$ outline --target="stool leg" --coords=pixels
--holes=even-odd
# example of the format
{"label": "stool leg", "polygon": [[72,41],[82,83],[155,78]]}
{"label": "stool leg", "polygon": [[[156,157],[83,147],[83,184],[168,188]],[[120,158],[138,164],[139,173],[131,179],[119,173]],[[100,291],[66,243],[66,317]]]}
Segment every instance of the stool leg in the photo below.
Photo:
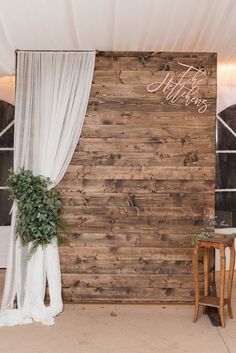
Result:
{"label": "stool leg", "polygon": [[[204,250],[204,296],[208,296],[209,292],[209,250],[210,249],[206,248]],[[206,311],[206,306],[204,306],[203,308],[203,312],[205,315]]]}
{"label": "stool leg", "polygon": [[199,309],[199,288],[198,271],[198,245],[196,244],[194,248],[193,259],[193,267],[194,281],[195,299],[195,306],[193,322],[196,322],[198,317]]}
{"label": "stool leg", "polygon": [[228,312],[231,319],[233,318],[232,306],[231,305],[232,293],[233,279],[234,275],[235,257],[235,252],[234,239],[230,247],[230,265],[229,272],[228,287],[227,300]]}
{"label": "stool leg", "polygon": [[219,312],[221,320],[222,327],[225,327],[224,312],[224,297],[225,279],[225,248],[222,244],[220,247],[220,305]]}

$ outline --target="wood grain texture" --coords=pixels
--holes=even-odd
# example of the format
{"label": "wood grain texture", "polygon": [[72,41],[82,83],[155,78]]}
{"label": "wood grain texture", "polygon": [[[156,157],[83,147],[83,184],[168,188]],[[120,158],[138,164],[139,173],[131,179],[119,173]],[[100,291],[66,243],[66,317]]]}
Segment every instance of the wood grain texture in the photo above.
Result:
{"label": "wood grain texture", "polygon": [[[208,219],[214,215],[216,74],[216,55],[212,53],[161,53],[139,52],[98,52],[89,102],[80,140],[67,171],[59,186],[63,195],[63,215],[70,227],[67,246],[60,247],[63,293],[64,300],[77,301],[152,302],[192,302],[194,298],[194,286],[192,274],[192,253],[191,236],[199,232],[213,229]],[[194,104],[185,105],[185,99],[181,98],[172,104],[166,100],[163,92],[148,93],[147,88],[148,83],[162,81],[168,73],[173,80],[180,80],[185,68],[179,65],[179,61],[197,68],[206,69],[208,74],[199,84],[199,98],[208,100],[208,108],[203,114],[199,114]],[[203,254],[199,258],[200,282],[200,289],[203,289]],[[209,265],[211,271],[214,267],[212,256]],[[187,73],[186,78],[191,79],[191,73]]]}

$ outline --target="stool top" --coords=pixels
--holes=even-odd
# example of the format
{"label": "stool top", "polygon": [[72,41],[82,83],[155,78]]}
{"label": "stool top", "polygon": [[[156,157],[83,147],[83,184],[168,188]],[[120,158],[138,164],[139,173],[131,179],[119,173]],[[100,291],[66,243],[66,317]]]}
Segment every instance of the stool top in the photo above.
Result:
{"label": "stool top", "polygon": [[234,242],[234,236],[230,236],[230,234],[219,234],[211,233],[211,237],[208,239],[202,239],[198,241],[198,245],[203,247],[208,245],[211,246],[218,246],[222,244],[223,245],[226,247],[229,246],[231,246],[232,242]]}

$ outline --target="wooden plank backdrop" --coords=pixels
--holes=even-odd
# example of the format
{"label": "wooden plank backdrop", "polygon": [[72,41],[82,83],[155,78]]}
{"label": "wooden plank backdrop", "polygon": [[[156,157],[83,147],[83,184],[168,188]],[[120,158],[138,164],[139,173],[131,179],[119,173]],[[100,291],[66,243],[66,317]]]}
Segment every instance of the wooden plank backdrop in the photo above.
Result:
{"label": "wooden plank backdrop", "polygon": [[[97,54],[92,87],[85,121],[80,140],[66,174],[59,186],[63,193],[64,217],[69,225],[68,244],[60,249],[63,291],[63,299],[71,301],[152,302],[193,302],[192,251],[191,236],[195,233],[211,227],[208,221],[209,215],[214,215],[215,143],[216,75],[216,53],[183,53],[101,52]],[[173,103],[167,100],[163,89],[153,93],[148,92],[147,87],[152,81],[161,82],[168,73],[175,81],[180,80],[186,70],[179,62],[207,70],[207,75],[199,84],[198,97],[207,100],[208,109],[200,114],[196,105],[192,104],[186,106],[184,96]],[[186,77],[191,79],[193,75],[191,70]]]}

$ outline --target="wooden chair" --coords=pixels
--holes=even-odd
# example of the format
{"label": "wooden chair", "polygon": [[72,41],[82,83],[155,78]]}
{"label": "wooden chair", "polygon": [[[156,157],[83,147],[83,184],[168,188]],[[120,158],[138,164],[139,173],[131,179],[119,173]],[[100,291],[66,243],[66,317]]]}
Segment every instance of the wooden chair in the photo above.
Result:
{"label": "wooden chair", "polygon": [[[231,301],[235,261],[235,255],[234,238],[227,237],[223,235],[219,237],[214,236],[208,240],[200,240],[195,244],[193,258],[193,271],[194,275],[195,297],[195,307],[193,323],[197,321],[199,310],[200,305],[204,307],[204,313],[207,306],[214,307],[218,308],[221,321],[222,327],[225,327],[224,309],[224,305],[227,304],[229,316],[232,320],[233,316]],[[219,297],[209,296],[209,252],[210,248],[218,249],[220,252],[220,274]],[[199,255],[199,251],[201,248],[204,249],[204,296],[200,297],[199,288],[199,272],[198,268],[199,264],[198,259]],[[229,271],[228,284],[227,296],[225,299],[225,279],[226,275],[225,270],[225,250],[228,246],[230,249],[230,267]]]}

